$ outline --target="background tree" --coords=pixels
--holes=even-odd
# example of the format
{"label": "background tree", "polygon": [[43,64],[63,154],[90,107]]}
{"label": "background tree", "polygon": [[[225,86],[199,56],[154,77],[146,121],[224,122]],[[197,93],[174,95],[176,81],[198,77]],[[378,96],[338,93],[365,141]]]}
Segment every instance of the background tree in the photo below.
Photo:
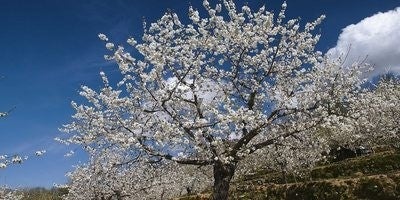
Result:
{"label": "background tree", "polygon": [[[122,77],[115,90],[110,84],[105,74],[100,72],[105,86],[98,92],[84,85],[80,94],[88,100],[88,105],[72,104],[76,111],[73,122],[65,126],[65,131],[72,134],[68,141],[84,145],[95,144],[100,138],[126,151],[139,151],[141,157],[148,162],[162,160],[182,165],[211,166],[213,170],[213,199],[228,199],[229,185],[239,165],[250,155],[261,155],[276,151],[275,145],[296,146],[299,150],[304,145],[319,146],[323,144],[323,138],[315,137],[312,130],[323,124],[329,126],[343,116],[330,108],[333,103],[345,103],[351,101],[357,94],[357,87],[363,82],[358,79],[362,66],[356,64],[347,68],[341,67],[340,63],[326,59],[314,48],[320,36],[313,33],[316,26],[320,23],[324,16],[301,27],[298,20],[294,19],[285,21],[286,2],[282,5],[282,9],[276,16],[262,7],[256,12],[244,5],[239,11],[233,1],[225,0],[212,8],[207,0],[203,2],[208,17],[201,17],[198,11],[190,7],[189,16],[191,23],[183,25],[175,13],[167,12],[156,22],[145,28],[141,43],[137,43],[132,37],[126,41],[135,48],[140,56],[134,58],[121,46],[117,46],[110,42],[104,34],[99,35],[111,53],[105,57],[118,63]],[[279,150],[285,155],[290,148],[283,147]],[[309,157],[312,162],[316,157]]]}
{"label": "background tree", "polygon": [[[399,146],[400,129],[399,127],[400,123],[399,119],[400,113],[400,81],[398,77],[391,77],[386,75],[381,77],[377,84],[363,90],[363,92],[359,93],[359,97],[349,102],[347,115],[348,117],[340,119],[339,124],[328,129],[332,140],[350,147],[353,147],[361,145],[371,146],[382,145],[391,145],[397,147]],[[343,138],[343,134],[348,137]]]}

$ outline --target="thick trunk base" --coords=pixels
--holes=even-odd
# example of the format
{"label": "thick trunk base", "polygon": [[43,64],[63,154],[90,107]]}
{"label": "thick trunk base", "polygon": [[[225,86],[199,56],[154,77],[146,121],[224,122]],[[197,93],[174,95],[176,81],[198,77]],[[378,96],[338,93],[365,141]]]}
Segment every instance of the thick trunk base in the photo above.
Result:
{"label": "thick trunk base", "polygon": [[229,194],[230,182],[234,175],[236,167],[236,164],[224,164],[220,162],[218,162],[214,164],[214,179],[213,196],[213,200],[228,200],[229,196]]}

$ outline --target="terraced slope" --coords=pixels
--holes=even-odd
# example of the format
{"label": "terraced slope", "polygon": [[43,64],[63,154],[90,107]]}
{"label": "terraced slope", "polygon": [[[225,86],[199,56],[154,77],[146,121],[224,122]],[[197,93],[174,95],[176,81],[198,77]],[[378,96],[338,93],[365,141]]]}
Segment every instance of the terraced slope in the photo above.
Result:
{"label": "terraced slope", "polygon": [[[289,200],[357,200],[362,199],[375,200],[396,200],[400,199],[400,152],[392,150],[378,153],[372,155],[359,157],[317,167],[306,173],[300,177],[288,176],[285,182],[280,173],[273,173],[264,171],[260,171],[255,174],[246,176],[232,184],[231,199],[250,199]],[[203,194],[183,197],[178,200],[196,200],[209,199],[210,194],[206,192]]]}

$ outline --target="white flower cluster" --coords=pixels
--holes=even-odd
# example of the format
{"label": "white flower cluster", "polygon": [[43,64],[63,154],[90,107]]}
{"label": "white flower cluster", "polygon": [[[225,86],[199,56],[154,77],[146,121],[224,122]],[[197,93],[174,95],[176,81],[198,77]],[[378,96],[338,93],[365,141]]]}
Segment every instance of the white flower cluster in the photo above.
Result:
{"label": "white flower cluster", "polygon": [[37,156],[41,156],[45,154],[46,152],[46,150],[38,150],[40,151],[36,151],[35,154]]}
{"label": "white flower cluster", "polygon": [[28,156],[26,156],[23,158],[19,155],[15,155],[10,158],[9,157],[8,155],[0,155],[0,168],[5,168],[9,166],[11,164],[21,164],[23,161],[28,159]]}
{"label": "white flower cluster", "polygon": [[14,190],[6,186],[0,186],[0,199],[3,200],[20,200],[24,198],[24,197],[23,193],[17,190]]}
{"label": "white flower cluster", "polygon": [[98,35],[99,39],[103,41],[108,41],[108,39],[106,35],[101,33],[99,34]]}
{"label": "white flower cluster", "polygon": [[[0,169],[6,168],[11,164],[20,164],[22,163],[30,157],[27,155],[23,156],[16,154],[12,156],[4,155],[0,155]],[[43,156],[46,152],[46,150],[39,150],[34,153],[35,156]]]}
{"label": "white flower cluster", "polygon": [[71,179],[71,183],[66,186],[70,192],[65,197],[66,200],[104,199],[167,199],[192,192],[192,193],[199,192],[210,186],[210,177],[205,175],[210,170],[200,171],[197,167],[185,166],[180,166],[172,162],[164,163],[160,163],[141,160],[125,160],[125,156],[115,151],[119,150],[110,148],[99,154],[96,153],[92,154],[91,160],[88,164],[76,167],[75,171],[67,175]]}

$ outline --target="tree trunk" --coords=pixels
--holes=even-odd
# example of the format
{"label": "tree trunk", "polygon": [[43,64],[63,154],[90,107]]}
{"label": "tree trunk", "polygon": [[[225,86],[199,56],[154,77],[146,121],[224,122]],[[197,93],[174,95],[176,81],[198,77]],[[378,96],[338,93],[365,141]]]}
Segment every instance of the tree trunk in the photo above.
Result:
{"label": "tree trunk", "polygon": [[226,164],[221,163],[223,162],[216,162],[213,167],[214,167],[213,171],[214,175],[213,197],[213,200],[228,200],[230,182],[234,175],[236,167],[236,163]]}
{"label": "tree trunk", "polygon": [[116,190],[115,193],[117,200],[122,200],[123,198],[121,192],[122,191]]}
{"label": "tree trunk", "polygon": [[282,170],[282,174],[284,182],[286,185],[288,183],[287,176],[287,174],[285,170]]}

